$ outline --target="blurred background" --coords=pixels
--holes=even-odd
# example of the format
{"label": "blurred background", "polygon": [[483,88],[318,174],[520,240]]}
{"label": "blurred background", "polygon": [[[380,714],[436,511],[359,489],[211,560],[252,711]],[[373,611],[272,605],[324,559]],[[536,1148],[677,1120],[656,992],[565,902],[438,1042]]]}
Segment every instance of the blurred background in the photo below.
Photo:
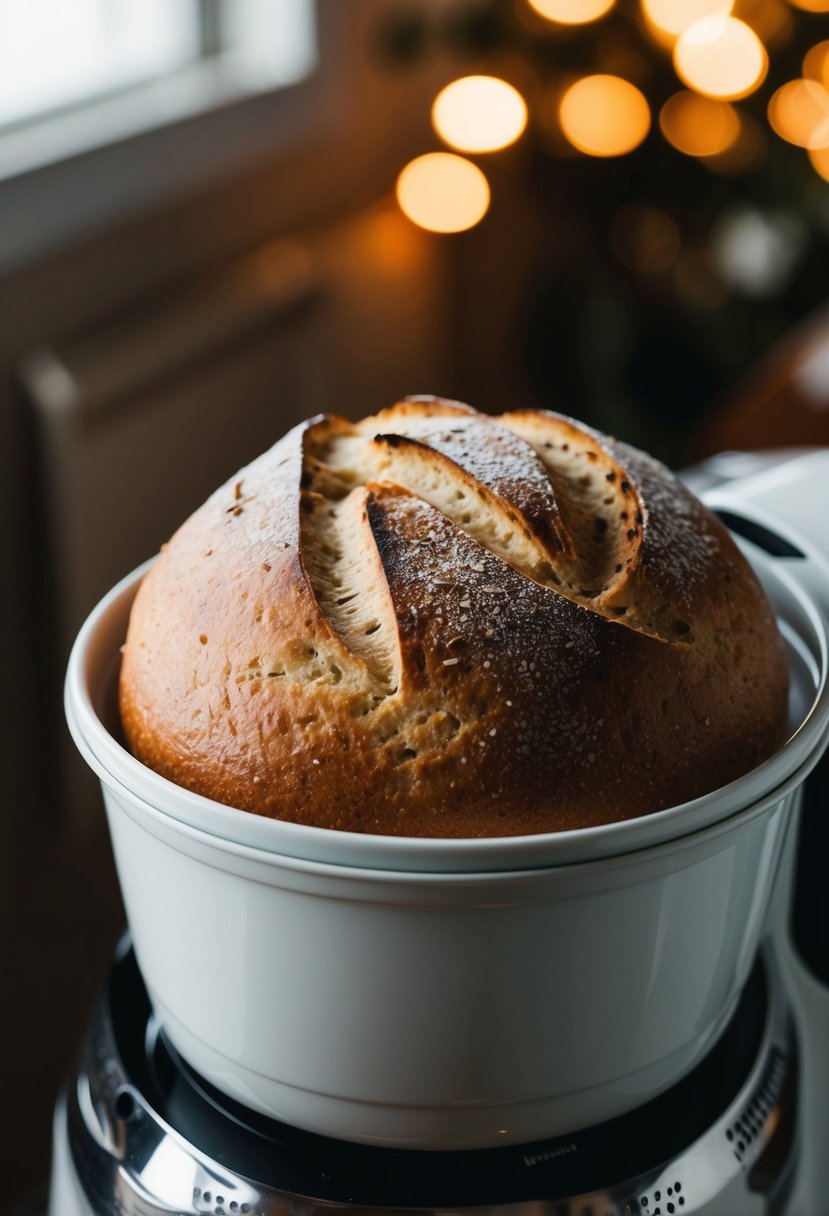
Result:
{"label": "blurred background", "polygon": [[99,797],[62,726],[61,685],[69,645],[85,615],[107,587],[151,554],[211,490],[300,419],[324,409],[360,417],[415,391],[459,397],[488,412],[529,406],[563,410],[650,450],[676,468],[725,450],[829,444],[829,0],[273,0],[0,0],[0,541],[3,692],[0,924],[3,993],[4,1209],[44,1192],[48,1171],[51,1109],[123,923]]}

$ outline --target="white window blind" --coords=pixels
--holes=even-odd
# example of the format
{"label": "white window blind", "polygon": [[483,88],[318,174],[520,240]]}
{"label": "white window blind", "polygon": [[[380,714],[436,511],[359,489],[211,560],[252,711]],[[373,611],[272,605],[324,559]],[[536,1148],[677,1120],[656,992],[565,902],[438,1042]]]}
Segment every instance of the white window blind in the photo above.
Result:
{"label": "white window blind", "polygon": [[231,76],[236,83],[250,90],[274,88],[300,80],[312,69],[315,57],[313,0],[0,0],[0,128],[31,122],[53,113],[154,84],[200,65]]}

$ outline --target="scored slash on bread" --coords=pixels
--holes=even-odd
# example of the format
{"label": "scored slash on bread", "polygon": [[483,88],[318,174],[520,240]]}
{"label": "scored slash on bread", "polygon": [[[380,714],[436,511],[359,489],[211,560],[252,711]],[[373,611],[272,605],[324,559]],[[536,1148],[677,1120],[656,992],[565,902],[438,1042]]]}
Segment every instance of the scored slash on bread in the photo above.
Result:
{"label": "scored slash on bread", "polygon": [[779,744],[785,724],[786,663],[771,610],[750,569],[721,525],[657,461],[567,418],[542,411],[516,411],[491,419],[458,402],[413,397],[356,424],[330,415],[302,424],[220,490],[180,529],[146,579],[135,602],[122,666],[121,707],[126,736],[139,759],[183,785],[241,809],[326,827],[414,835],[500,835],[572,828],[644,813],[705,792],[753,767]]}
{"label": "scored slash on bread", "polygon": [[[412,494],[437,509],[477,543],[523,575],[600,613],[620,620],[630,610],[620,599],[639,558],[644,517],[638,495],[628,476],[594,436],[559,417],[528,412],[505,415],[496,421],[459,404],[409,400],[355,425],[329,418],[307,428],[303,435],[301,554],[320,606],[343,641],[385,685],[399,685],[400,668],[388,639],[394,633],[394,613],[369,523],[368,503],[380,510],[390,490]],[[653,621],[638,621],[641,631],[660,635]]]}
{"label": "scored slash on bread", "polygon": [[[604,436],[559,415],[538,411],[512,412],[493,419],[454,402],[413,397],[355,425],[329,418],[309,427],[303,434],[303,499],[308,509],[341,499],[354,486],[366,487],[376,498],[389,484],[415,495],[437,508],[482,546],[521,573],[600,614],[668,642],[687,642],[691,624],[676,612],[676,592],[668,599],[649,582],[646,570],[653,546],[646,539],[646,513],[636,482],[636,465],[646,475],[648,458],[628,448],[629,468],[616,459]],[[316,573],[326,531],[337,532],[322,509],[303,529],[315,539],[301,550]],[[681,544],[681,536],[665,536],[667,545]]]}

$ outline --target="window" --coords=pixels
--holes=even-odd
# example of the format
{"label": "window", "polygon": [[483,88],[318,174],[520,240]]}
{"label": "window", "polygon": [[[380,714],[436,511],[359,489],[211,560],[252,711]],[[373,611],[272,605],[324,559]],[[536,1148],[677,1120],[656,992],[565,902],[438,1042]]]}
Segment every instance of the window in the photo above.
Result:
{"label": "window", "polygon": [[165,0],[78,0],[66,4],[58,0],[0,0],[0,125],[29,119],[46,111],[81,102],[157,77],[200,57],[198,6],[196,2],[172,3]]}
{"label": "window", "polygon": [[0,274],[122,219],[227,178],[295,143],[336,118],[340,73],[317,70],[319,29],[324,25],[329,47],[338,45],[331,32],[343,13],[338,6],[315,0],[0,0],[0,208],[6,220],[0,227]]}
{"label": "window", "polygon": [[241,97],[293,84],[307,76],[315,62],[314,0],[25,0],[0,0],[0,176],[6,177]]}

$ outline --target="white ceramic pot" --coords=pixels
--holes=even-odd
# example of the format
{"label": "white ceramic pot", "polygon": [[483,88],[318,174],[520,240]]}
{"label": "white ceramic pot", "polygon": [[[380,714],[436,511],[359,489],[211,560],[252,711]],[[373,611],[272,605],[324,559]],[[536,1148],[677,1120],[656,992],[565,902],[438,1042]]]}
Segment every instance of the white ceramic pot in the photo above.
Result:
{"label": "white ceramic pot", "polygon": [[782,843],[801,781],[822,752],[829,721],[826,621],[829,576],[805,541],[806,558],[776,560],[747,547],[774,600],[791,650],[793,737],[775,758],[720,792],[644,819],[566,834],[486,841],[426,841],[355,836],[262,820],[191,795],[145,769],[119,745],[114,697],[119,650],[140,571],[103,600],[79,635],[67,678],[67,715],[76,744],[102,781],[118,871],[139,964],[168,1035],[185,1059],[222,1090],[279,1119],[337,1137],[423,1149],[484,1146],[561,1134],[630,1110],[675,1082],[705,1053],[732,1012],[756,952]]}

